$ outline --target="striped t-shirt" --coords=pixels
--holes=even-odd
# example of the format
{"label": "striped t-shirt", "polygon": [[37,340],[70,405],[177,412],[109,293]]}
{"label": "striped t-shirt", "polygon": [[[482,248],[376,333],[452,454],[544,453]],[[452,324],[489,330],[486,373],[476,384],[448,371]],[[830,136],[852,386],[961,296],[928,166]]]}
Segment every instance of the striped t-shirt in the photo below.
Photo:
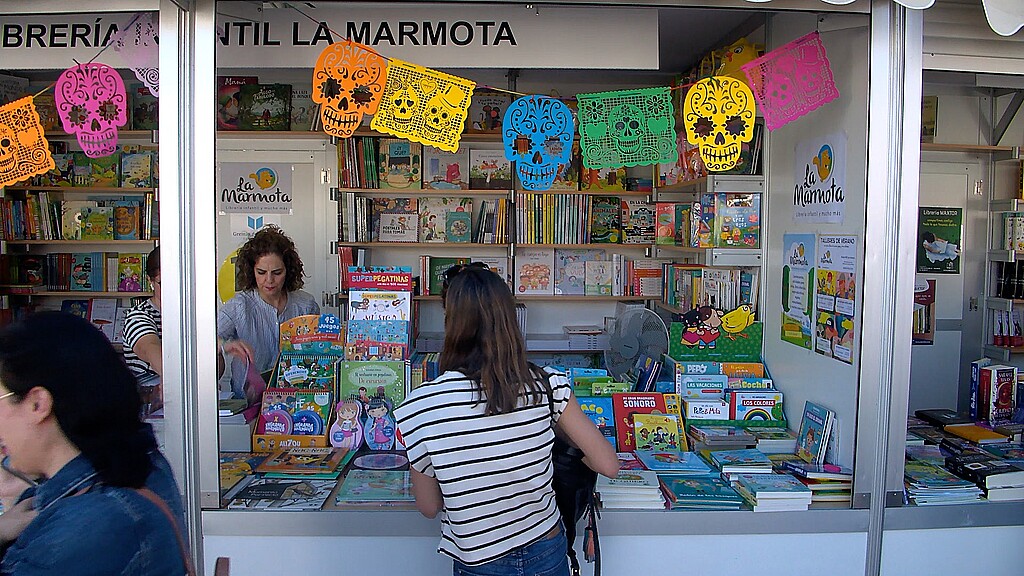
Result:
{"label": "striped t-shirt", "polygon": [[[522,395],[515,411],[505,414],[485,416],[486,402],[476,384],[460,373],[449,371],[415,389],[395,412],[399,430],[406,444],[411,466],[417,471],[437,479],[443,496],[440,551],[468,565],[478,565],[498,558],[518,547],[537,541],[556,525],[560,518],[553,493],[551,454],[553,440],[551,407],[546,394],[539,403]],[[559,373],[550,377],[555,420],[559,417],[567,405],[571,390],[567,379]]]}
{"label": "striped t-shirt", "polygon": [[134,351],[134,347],[143,336],[154,333],[158,338],[162,337],[161,315],[160,310],[153,305],[150,299],[146,299],[129,309],[125,316],[122,344],[122,352],[126,363],[136,377],[145,376],[153,373],[149,364],[140,358]]}

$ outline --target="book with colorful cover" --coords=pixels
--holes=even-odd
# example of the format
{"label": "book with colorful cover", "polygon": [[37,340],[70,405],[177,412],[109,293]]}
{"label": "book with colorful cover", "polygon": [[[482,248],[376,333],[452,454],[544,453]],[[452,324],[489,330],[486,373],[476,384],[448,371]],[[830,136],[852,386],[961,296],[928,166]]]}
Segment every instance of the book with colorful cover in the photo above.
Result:
{"label": "book with colorful cover", "polygon": [[61,312],[71,314],[87,320],[89,319],[89,313],[90,301],[86,299],[85,300],[73,299],[62,300],[61,308]]}
{"label": "book with colorful cover", "polygon": [[810,500],[811,492],[809,488],[794,477],[787,474],[739,474],[734,477],[736,483],[744,488],[758,500],[777,498],[790,498],[794,497]]}
{"label": "book with colorful cover", "polygon": [[393,409],[405,399],[406,389],[406,363],[401,361],[343,361],[340,366],[340,373],[339,400],[354,398],[359,400],[366,405],[373,396],[383,396]]}
{"label": "book with colorful cover", "polygon": [[503,150],[474,148],[470,152],[470,161],[469,168],[470,188],[474,190],[512,190],[512,173],[511,166]]}
{"label": "book with colorful cover", "polygon": [[412,293],[407,291],[359,290],[350,290],[348,304],[349,320],[411,320],[411,307]]}
{"label": "book with colorful cover", "polygon": [[140,240],[141,207],[137,201],[115,201],[113,204],[113,235],[115,240]]}
{"label": "book with colorful cover", "polygon": [[655,205],[643,200],[629,199],[622,199],[620,206],[623,244],[653,244],[655,239]]}
{"label": "book with colorful cover", "polygon": [[422,144],[406,140],[390,138],[382,138],[379,142],[379,160],[380,164],[378,170],[381,189],[420,189],[422,176]]}
{"label": "book with colorful cover", "polygon": [[646,470],[643,465],[633,452],[617,452],[617,460],[618,458],[620,472],[627,470]]}
{"label": "book with colorful cover", "polygon": [[819,480],[849,480],[853,478],[853,473],[852,469],[832,464],[813,464],[801,461],[787,461],[782,464],[783,469],[791,473],[796,476]]}
{"label": "book with colorful cover", "polygon": [[553,295],[554,288],[553,283],[554,249],[538,248],[540,249],[523,249],[519,250],[515,259],[514,285],[516,295]]}
{"label": "book with colorful cover", "polygon": [[1008,442],[1009,438],[988,428],[973,424],[952,424],[944,427],[944,430],[957,436],[978,444],[995,444]]}
{"label": "book with colorful cover", "polygon": [[371,240],[382,242],[417,242],[419,237],[419,206],[417,198],[387,198],[380,197],[372,199],[371,218],[372,235]]}
{"label": "book with colorful cover", "polygon": [[257,478],[237,493],[228,505],[228,509],[262,509],[285,510],[319,510],[337,483],[337,480],[311,479],[289,479]]}
{"label": "book with colorful cover", "polygon": [[238,121],[240,130],[274,131],[286,131],[290,130],[291,102],[291,96],[292,88],[290,84],[243,84],[239,90],[239,117]]}
{"label": "book with colorful cover", "polygon": [[71,275],[70,290],[75,291],[105,291],[104,278],[105,256],[103,252],[93,252],[91,253],[71,253]]}
{"label": "book with colorful cover", "polygon": [[470,263],[470,258],[460,257],[438,257],[430,256],[427,265],[427,269],[420,272],[426,276],[427,293],[431,295],[440,295],[443,284],[445,272],[455,265]]}
{"label": "book with colorful cover", "polygon": [[581,181],[581,189],[586,190],[599,191],[625,191],[626,171],[625,167],[612,167],[588,168],[584,166],[582,170]]}
{"label": "book with colorful cover", "polygon": [[75,155],[72,153],[56,153],[52,155],[54,162],[54,168],[40,176],[40,185],[47,186],[51,186],[68,187],[73,186],[74,174],[74,161]]}
{"label": "book with colorful cover", "polygon": [[413,288],[412,268],[408,266],[347,266],[347,287],[358,290],[409,291]]}
{"label": "book with colorful cover", "polygon": [[448,213],[455,211],[467,212],[472,215],[473,207],[473,199],[466,197],[427,197],[419,199],[419,242],[448,242],[446,227]]}
{"label": "book with colorful cover", "polygon": [[814,463],[822,463],[834,413],[830,410],[810,401],[806,401],[800,426],[797,435],[797,455],[807,462]]}
{"label": "book with colorful cover", "polygon": [[373,360],[400,361],[409,358],[409,322],[400,320],[348,320],[346,331],[345,360]]}
{"label": "book with colorful cover", "polygon": [[312,98],[312,84],[292,84],[290,108],[290,125],[289,129],[292,131],[310,131],[314,118],[319,112],[318,108]]}
{"label": "book with colorful cover", "polygon": [[220,497],[222,500],[229,499],[234,495],[236,487],[241,488],[240,483],[244,480],[253,478],[260,463],[269,455],[249,452],[219,452]]}
{"label": "book with colorful cover", "polygon": [[461,149],[457,152],[449,152],[428,146],[423,149],[423,176],[422,185],[423,189],[448,190],[464,190],[470,188],[469,171],[469,150]]}
{"label": "book with colorful cover", "polygon": [[330,473],[339,472],[338,467],[349,451],[343,448],[321,447],[311,448],[290,448],[278,450],[258,465],[256,471],[261,474],[270,472],[297,475]]}
{"label": "book with colorful cover", "polygon": [[645,490],[656,491],[661,487],[657,475],[654,471],[638,469],[621,469],[614,479],[603,475],[598,475],[595,490],[602,495],[613,494],[634,493],[638,490]]}
{"label": "book with colorful cover", "polygon": [[579,190],[580,182],[580,176],[582,168],[582,159],[581,152],[578,140],[574,140],[570,157],[567,162],[559,164],[557,169],[556,176],[550,187],[551,190]]}
{"label": "book with colorful cover", "polygon": [[670,474],[658,474],[659,480],[672,508],[733,509],[739,509],[744,500],[728,483],[720,478],[711,476],[707,477]]}
{"label": "book with colorful cover", "polygon": [[472,216],[471,212],[463,211],[451,211],[446,214],[445,230],[447,242],[462,243],[467,243],[471,241],[472,223]]}
{"label": "book with colorful cover", "polygon": [[113,240],[113,208],[102,206],[87,206],[82,208],[81,217],[81,226],[80,239],[84,241],[109,240]]}
{"label": "book with colorful cover", "polygon": [[141,292],[144,273],[143,259],[144,255],[140,253],[123,253],[118,255],[117,266],[117,273],[118,277],[117,290],[121,292]]}
{"label": "book with colorful cover", "polygon": [[635,454],[648,470],[659,472],[669,472],[698,476],[710,476],[718,474],[696,453],[676,450],[645,450],[637,449]]}
{"label": "book with colorful cover", "polygon": [[336,503],[395,501],[415,501],[411,491],[410,471],[386,470],[375,470],[353,469],[348,472],[343,480],[336,494]]}
{"label": "book with colorful cover", "polygon": [[604,260],[607,253],[601,249],[555,249],[554,256],[554,295],[585,295],[586,262]]}
{"label": "book with colorful cover", "polygon": [[238,119],[240,103],[240,89],[241,85],[258,83],[258,76],[217,76],[218,87],[217,92],[217,130],[239,130]]}
{"label": "book with colorful cover", "polygon": [[132,106],[131,125],[131,130],[157,130],[159,122],[159,99],[143,84],[133,84],[129,86],[129,98]]}
{"label": "book with colorful cover", "polygon": [[592,243],[620,243],[622,239],[622,231],[620,198],[611,196],[592,196],[590,200],[591,206],[589,227],[590,233],[590,239]]}
{"label": "book with colorful cover", "polygon": [[592,260],[584,262],[584,294],[596,296],[609,296],[613,294],[614,271],[614,265],[612,261],[602,260]]}
{"label": "book with colorful cover", "polygon": [[730,419],[750,421],[769,421],[781,423],[786,423],[783,407],[783,393],[775,391],[768,392],[760,391],[729,391]]}
{"label": "book with colorful cover", "polygon": [[322,389],[333,391],[337,381],[337,356],[309,354],[298,354],[290,353],[279,356],[276,378],[276,382],[286,386],[294,387]]}
{"label": "book with colorful cover", "polygon": [[614,448],[616,445],[615,422],[611,397],[591,396],[577,396],[576,398],[584,414],[594,422],[600,432],[607,438]]}
{"label": "book with colorful cover", "polygon": [[633,414],[648,414],[653,413],[668,414],[663,394],[657,393],[648,393],[631,392],[627,393],[616,393],[612,395],[618,451],[632,451],[636,449],[633,421]]}
{"label": "book with colorful cover", "polygon": [[153,187],[153,155],[146,152],[140,152],[136,153],[122,153],[121,157],[120,180],[120,186],[128,188],[144,188]]}
{"label": "book with colorful cover", "polygon": [[502,128],[502,122],[512,99],[510,94],[502,92],[486,90],[478,90],[473,93],[472,101],[467,111],[466,124],[466,131],[500,133]]}

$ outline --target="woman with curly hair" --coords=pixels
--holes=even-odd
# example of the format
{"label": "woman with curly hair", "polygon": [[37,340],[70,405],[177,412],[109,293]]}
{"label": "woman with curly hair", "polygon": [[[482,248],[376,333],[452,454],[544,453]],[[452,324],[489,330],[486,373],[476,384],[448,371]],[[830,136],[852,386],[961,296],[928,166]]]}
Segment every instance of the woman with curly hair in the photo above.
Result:
{"label": "woman with curly hair", "polygon": [[239,249],[236,262],[237,280],[240,290],[218,312],[217,327],[221,353],[218,358],[218,377],[223,371],[223,354],[233,355],[231,381],[233,396],[242,398],[248,363],[253,364],[260,373],[272,369],[279,352],[279,324],[295,317],[320,313],[320,308],[313,296],[303,290],[303,265],[293,242],[278,226],[270,225],[260,230]]}

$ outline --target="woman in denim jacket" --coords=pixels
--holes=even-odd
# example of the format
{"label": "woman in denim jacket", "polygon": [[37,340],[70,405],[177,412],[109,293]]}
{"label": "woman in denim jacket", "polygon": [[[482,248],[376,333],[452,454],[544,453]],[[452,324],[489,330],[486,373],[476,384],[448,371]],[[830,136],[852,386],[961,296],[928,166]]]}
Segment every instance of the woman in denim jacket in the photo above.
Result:
{"label": "woman in denim jacket", "polygon": [[139,419],[140,401],[134,378],[122,359],[100,331],[81,318],[55,311],[34,314],[0,332],[0,443],[10,457],[6,465],[30,479],[41,479],[21,495],[18,504],[0,517],[0,574],[125,575],[182,575],[186,572],[184,542],[178,539],[184,524],[179,490],[166,460],[159,452],[150,426]]}

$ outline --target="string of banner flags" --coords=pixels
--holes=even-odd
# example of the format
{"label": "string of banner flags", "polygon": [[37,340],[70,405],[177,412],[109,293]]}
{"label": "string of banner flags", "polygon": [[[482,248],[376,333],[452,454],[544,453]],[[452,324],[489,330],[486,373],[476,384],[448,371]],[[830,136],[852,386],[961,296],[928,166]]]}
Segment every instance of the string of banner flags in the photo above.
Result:
{"label": "string of banner flags", "polygon": [[[776,129],[839,97],[819,33],[813,32],[743,65],[741,74],[711,76],[683,86],[646,88],[576,94],[576,117],[565,102],[553,96],[520,94],[506,109],[501,128],[506,159],[514,163],[523,190],[548,190],[561,165],[569,162],[577,132],[584,166],[591,169],[676,162],[678,157],[673,90],[686,89],[681,117],[688,144],[697,147],[708,172],[725,172],[737,165],[743,144],[753,140],[756,111],[760,108],[767,130]],[[369,47],[346,39],[324,47],[313,68],[313,101],[318,104],[322,130],[331,137],[348,138],[354,135],[367,114],[372,116],[370,127],[375,131],[456,153],[477,84],[471,80],[379,54]],[[128,97],[119,71],[94,59],[66,69],[52,86],[58,115],[65,132],[75,135],[85,155],[92,157],[108,156],[117,150],[118,129],[128,123]],[[45,91],[0,106],[0,188],[54,168],[54,161],[33,100]],[[139,79],[157,96],[159,88],[157,23],[152,12],[135,17],[113,43]]]}

